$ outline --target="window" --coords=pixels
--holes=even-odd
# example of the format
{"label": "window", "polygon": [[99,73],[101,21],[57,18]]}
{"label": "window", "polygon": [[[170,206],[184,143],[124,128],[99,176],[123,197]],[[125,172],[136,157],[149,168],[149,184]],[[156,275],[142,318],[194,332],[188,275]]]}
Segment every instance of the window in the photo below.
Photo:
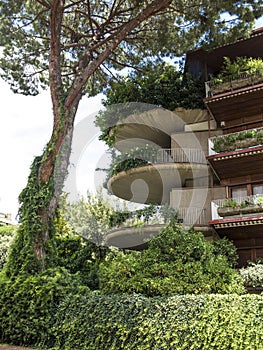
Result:
{"label": "window", "polygon": [[252,188],[253,195],[259,194],[263,194],[263,184],[255,184],[257,185],[253,185]]}
{"label": "window", "polygon": [[231,188],[231,197],[233,198],[246,197],[247,195],[247,186],[236,186]]}

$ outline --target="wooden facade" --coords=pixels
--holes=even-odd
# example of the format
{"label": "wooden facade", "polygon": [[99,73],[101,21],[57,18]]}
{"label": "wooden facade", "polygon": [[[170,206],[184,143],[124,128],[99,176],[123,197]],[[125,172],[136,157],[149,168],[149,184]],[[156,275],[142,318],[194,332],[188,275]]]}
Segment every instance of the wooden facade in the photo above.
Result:
{"label": "wooden facade", "polygon": [[[227,216],[215,217],[209,222],[220,237],[227,237],[234,242],[238,250],[239,258],[239,266],[245,266],[248,260],[254,261],[259,258],[263,258],[263,140],[258,139],[258,144],[237,149],[214,152],[207,157],[209,163],[221,186],[225,186],[226,200],[222,206],[229,210]],[[263,127],[263,78],[236,84],[230,82],[228,86],[217,91],[213,91],[207,84],[207,95],[203,100],[210,114],[217,123],[218,129],[222,129],[222,134],[227,136],[233,133],[250,131],[254,132]],[[189,72],[197,76],[201,72],[204,79],[208,81],[208,74],[215,74],[219,72],[225,56],[232,58],[243,57],[263,58],[263,28],[258,28],[249,38],[241,39],[234,43],[217,48],[209,52],[199,49],[188,53],[186,61],[186,67]],[[257,209],[250,212],[249,208],[253,208],[253,200]]]}

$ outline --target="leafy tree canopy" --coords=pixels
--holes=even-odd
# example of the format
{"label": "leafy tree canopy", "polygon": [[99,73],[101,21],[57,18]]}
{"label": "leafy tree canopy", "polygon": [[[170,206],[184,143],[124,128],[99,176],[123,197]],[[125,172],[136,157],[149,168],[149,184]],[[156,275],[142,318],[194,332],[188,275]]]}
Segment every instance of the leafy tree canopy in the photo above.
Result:
{"label": "leafy tree canopy", "polygon": [[145,104],[140,106],[140,110],[146,109],[151,109],[155,106],[164,108],[173,111],[178,107],[182,107],[187,109],[204,108],[203,99],[205,94],[204,89],[204,85],[201,79],[194,79],[190,73],[184,73],[182,69],[167,63],[156,64],[152,63],[146,65],[143,69],[132,71],[125,77],[118,76],[118,81],[111,81],[109,85],[105,90],[106,98],[103,103],[106,109],[100,112],[96,117],[96,123],[100,128],[102,132],[100,139],[103,140],[110,146],[113,140],[113,132],[112,128],[119,120],[123,120],[126,116],[132,114],[134,109],[136,114],[138,108],[136,102]]}
{"label": "leafy tree canopy", "polygon": [[[50,69],[50,47],[60,58],[58,65],[61,71],[64,93],[75,87],[79,77],[89,65],[94,65],[92,78],[88,79],[84,92],[93,95],[101,91],[102,87],[107,85],[109,70],[116,69],[121,69],[125,66],[139,66],[145,57],[157,57],[175,55],[180,55],[187,50],[208,42],[216,44],[232,40],[238,36],[247,35],[252,27],[253,20],[259,17],[263,12],[261,0],[237,1],[180,0],[152,1],[124,0],[83,0],[77,1],[69,0],[55,1],[43,0],[0,0],[0,44],[3,48],[3,54],[0,62],[2,70],[1,76],[10,83],[13,91],[28,94],[37,94],[40,89],[49,85],[49,75],[57,73]],[[148,13],[146,8],[151,5],[155,9],[147,19]],[[137,21],[135,26],[133,21]]]}

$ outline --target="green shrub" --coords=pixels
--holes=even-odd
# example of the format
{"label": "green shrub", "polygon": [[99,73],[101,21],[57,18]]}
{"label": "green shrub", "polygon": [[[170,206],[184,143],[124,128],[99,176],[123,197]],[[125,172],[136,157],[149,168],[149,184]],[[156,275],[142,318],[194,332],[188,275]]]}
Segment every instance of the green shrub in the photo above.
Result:
{"label": "green shrub", "polygon": [[234,244],[225,237],[224,238],[216,240],[212,242],[214,253],[214,254],[218,255],[219,254],[224,256],[227,258],[228,262],[231,267],[235,267],[237,265],[238,259],[237,249]]}
{"label": "green shrub", "polygon": [[247,287],[263,287],[263,264],[261,263],[251,263],[251,265],[240,269],[239,271],[244,281],[244,285]]}
{"label": "green shrub", "polygon": [[263,338],[263,297],[255,295],[238,296],[234,295],[200,295],[196,296],[190,295],[165,298],[147,298],[140,295],[120,296],[113,295],[107,296],[93,294],[86,296],[75,295],[74,297],[69,296],[60,306],[56,318],[57,322],[54,328],[56,340],[55,349],[59,350],[80,349],[96,350],[100,349],[115,350],[191,350],[262,350]]}
{"label": "green shrub", "polygon": [[66,268],[69,273],[74,274],[78,273],[81,280],[81,284],[85,285],[93,290],[98,289],[99,285],[98,275],[99,263],[98,259],[96,259],[96,245],[78,236],[70,235],[72,236],[63,236],[55,238],[56,250],[56,258],[55,265],[61,267]]}
{"label": "green shrub", "polygon": [[0,226],[0,270],[3,268],[7,260],[8,253],[15,234],[15,229],[17,229],[13,226]]}
{"label": "green shrub", "polygon": [[121,252],[110,254],[106,260],[100,267],[100,287],[103,292],[107,294],[120,293],[140,293],[147,296],[161,296],[192,293],[196,294],[207,293],[240,293],[244,292],[242,280],[238,273],[231,268],[233,256],[225,256],[223,252],[229,253],[225,247],[216,247],[205,240],[203,234],[185,230],[181,226],[171,224],[150,242],[147,250],[140,252],[132,252],[127,253]]}
{"label": "green shrub", "polygon": [[23,345],[41,345],[49,346],[52,341],[53,334],[51,329],[54,321],[54,315],[61,300],[65,297],[71,294],[77,293],[82,290],[88,291],[87,287],[80,287],[80,281],[78,277],[70,274],[63,268],[49,269],[38,275],[33,276],[18,276],[14,279],[7,279],[2,272],[0,279],[0,342]]}

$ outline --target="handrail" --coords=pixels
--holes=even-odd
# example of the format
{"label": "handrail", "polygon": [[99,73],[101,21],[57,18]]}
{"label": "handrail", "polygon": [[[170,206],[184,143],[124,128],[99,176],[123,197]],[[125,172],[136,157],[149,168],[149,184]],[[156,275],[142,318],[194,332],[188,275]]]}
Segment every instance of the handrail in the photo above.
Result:
{"label": "handrail", "polygon": [[254,74],[249,74],[246,72],[241,72],[239,75],[226,77],[224,81],[221,83],[217,83],[213,81],[209,81],[205,82],[206,97],[211,97],[215,95],[220,94],[224,92],[236,90],[243,87],[248,86],[252,86],[256,84],[263,83],[263,76],[262,72],[261,72]]}
{"label": "handrail", "polygon": [[258,205],[260,206],[261,204],[263,207],[263,194],[255,194],[257,195],[246,196],[240,197],[226,198],[215,200],[213,202],[216,206],[220,208],[225,207],[230,207],[241,206]]}
{"label": "handrail", "polygon": [[214,139],[221,138],[226,138],[230,135],[237,135],[241,133],[242,132],[246,133],[247,132],[252,131],[252,132],[254,131],[259,132],[257,131],[263,130],[263,127],[259,127],[261,128],[255,128],[243,130],[227,134],[224,134],[216,136],[211,137],[209,138],[212,142]]}
{"label": "handrail", "polygon": [[205,164],[207,163],[206,158],[204,152],[200,149],[194,149],[178,148],[174,148],[172,149],[162,149],[158,150],[157,155],[157,163],[190,163]]}
{"label": "handrail", "polygon": [[180,207],[182,208],[178,208],[178,222],[180,222],[185,225],[205,225],[207,224],[206,213],[206,209],[204,208],[190,207]]}
{"label": "handrail", "polygon": [[169,208],[171,211],[174,210],[174,214],[166,215],[160,211],[160,208],[156,209],[156,213],[153,214],[149,217],[145,218],[143,215],[140,217],[134,212],[130,212],[128,217],[125,221],[115,225],[111,227],[110,231],[120,228],[129,227],[136,227],[146,225],[166,224],[172,220],[172,219],[176,219],[178,223],[189,226],[198,225],[207,225],[206,212],[205,208],[189,207],[181,207],[179,208]]}

